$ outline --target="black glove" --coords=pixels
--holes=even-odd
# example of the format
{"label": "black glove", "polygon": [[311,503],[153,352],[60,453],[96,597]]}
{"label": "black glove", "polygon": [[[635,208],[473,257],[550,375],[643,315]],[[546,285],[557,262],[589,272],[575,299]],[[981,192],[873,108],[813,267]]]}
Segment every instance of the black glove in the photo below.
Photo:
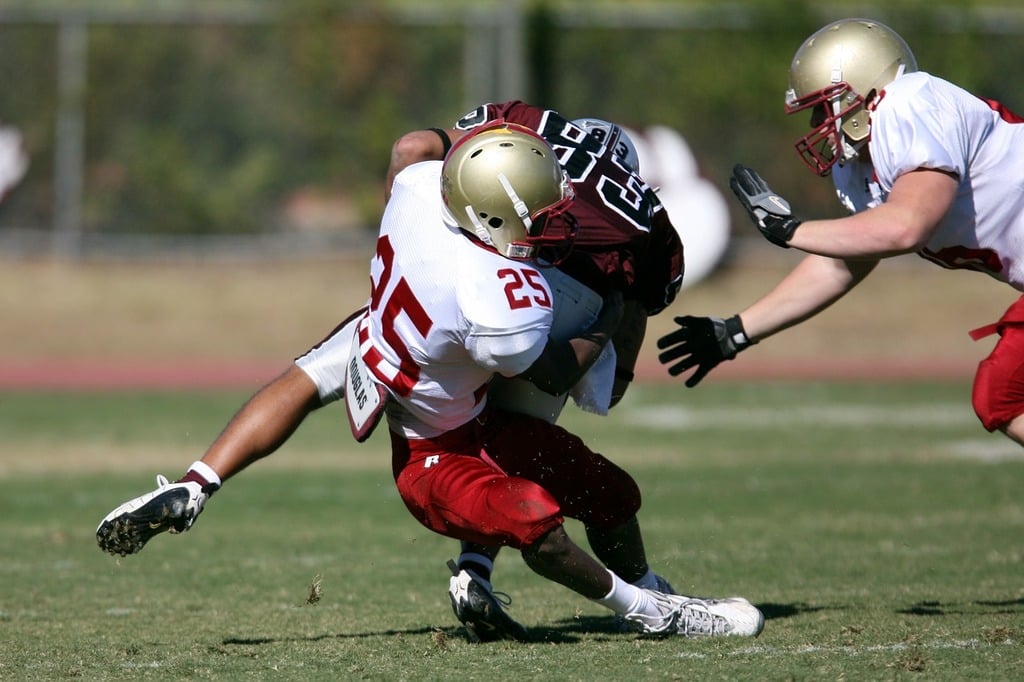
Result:
{"label": "black glove", "polygon": [[793,216],[788,202],[773,192],[757,172],[750,168],[737,164],[733,170],[730,187],[763,235],[774,244],[786,248],[795,231],[800,225],[802,221]]}
{"label": "black glove", "polygon": [[695,387],[705,375],[724,360],[731,360],[741,351],[754,343],[746,335],[740,317],[736,315],[727,319],[689,316],[675,317],[674,321],[679,325],[678,329],[660,338],[657,343],[658,348],[664,350],[657,356],[662,365],[680,360],[668,369],[669,375],[676,376],[694,367],[698,368],[685,382],[686,387]]}

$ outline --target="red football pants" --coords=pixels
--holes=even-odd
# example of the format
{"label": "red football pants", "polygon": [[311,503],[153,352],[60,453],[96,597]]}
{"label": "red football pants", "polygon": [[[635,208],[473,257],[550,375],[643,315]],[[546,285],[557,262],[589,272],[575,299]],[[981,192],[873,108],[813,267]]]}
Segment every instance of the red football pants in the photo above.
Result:
{"label": "red football pants", "polygon": [[1000,339],[989,356],[980,363],[974,381],[972,400],[975,412],[987,430],[993,431],[1005,425],[1024,412],[1024,296],[1010,307],[998,323],[971,334],[977,338],[990,331],[999,333]]}
{"label": "red football pants", "polygon": [[490,546],[503,545],[519,549],[531,545],[568,516],[596,528],[614,528],[635,517],[641,502],[639,488],[630,475],[604,457],[590,450],[581,439],[564,429],[540,419],[495,409],[486,411],[477,420],[432,439],[406,439],[392,432],[392,466],[398,490],[409,511],[426,527],[448,537]]}

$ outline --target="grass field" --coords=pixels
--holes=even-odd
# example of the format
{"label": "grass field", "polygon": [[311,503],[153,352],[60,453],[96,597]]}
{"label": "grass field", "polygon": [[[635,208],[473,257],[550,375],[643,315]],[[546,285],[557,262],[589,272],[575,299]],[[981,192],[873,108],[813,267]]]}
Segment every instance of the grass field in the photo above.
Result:
{"label": "grass field", "polygon": [[[646,640],[614,632],[604,610],[532,574],[511,550],[500,560],[495,583],[513,596],[512,611],[537,637],[536,643],[471,645],[457,629],[447,601],[445,564],[457,546],[419,527],[402,507],[390,478],[386,437],[380,432],[362,446],[352,442],[337,409],[314,414],[285,449],[226,484],[188,535],[158,537],[137,557],[109,558],[94,545],[94,526],[114,505],[151,487],[154,473],[176,475],[200,453],[247,394],[237,392],[60,394],[0,392],[0,637],[0,680],[86,679],[675,680],[1019,680],[1024,669],[1023,462],[1018,448],[980,428],[969,406],[969,383],[710,383],[692,391],[670,385],[637,385],[611,416],[603,419],[568,408],[564,423],[634,473],[646,495],[641,517],[653,566],[686,593],[747,596],[767,614],[766,628],[757,640]],[[320,583],[320,600],[310,600],[313,583]]]}

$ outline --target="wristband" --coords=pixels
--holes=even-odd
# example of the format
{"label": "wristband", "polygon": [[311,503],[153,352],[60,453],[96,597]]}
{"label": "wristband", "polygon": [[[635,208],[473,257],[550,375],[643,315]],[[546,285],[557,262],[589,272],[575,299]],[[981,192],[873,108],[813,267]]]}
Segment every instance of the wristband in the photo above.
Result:
{"label": "wristband", "polygon": [[750,345],[752,345],[756,342],[751,341],[744,329],[741,319],[738,314],[725,320],[725,329],[729,338],[737,350],[741,350]]}

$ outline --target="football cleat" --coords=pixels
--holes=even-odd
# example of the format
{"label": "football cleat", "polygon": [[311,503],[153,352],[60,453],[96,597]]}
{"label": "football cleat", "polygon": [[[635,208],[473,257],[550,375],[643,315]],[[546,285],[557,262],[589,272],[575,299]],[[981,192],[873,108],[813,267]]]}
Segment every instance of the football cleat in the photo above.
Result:
{"label": "football cleat", "polygon": [[502,640],[529,641],[528,630],[505,613],[503,606],[511,603],[511,599],[504,593],[494,592],[489,582],[481,578],[471,570],[458,569],[454,562],[449,560],[448,565],[453,574],[449,584],[449,595],[454,613],[465,629],[470,640],[474,642],[488,642]]}
{"label": "football cleat", "polygon": [[699,598],[648,591],[649,596],[657,603],[661,612],[657,617],[643,614],[627,614],[625,618],[638,624],[643,634],[658,636],[680,635],[686,637],[737,636],[757,637],[764,628],[764,615],[747,600],[739,597],[721,599]]}
{"label": "football cleat", "polygon": [[162,475],[157,475],[157,489],[126,502],[112,511],[101,521],[96,531],[97,542],[100,548],[109,554],[125,556],[139,552],[152,537],[163,532],[180,533],[188,530],[201,512],[209,496],[200,484],[192,481],[171,483]]}
{"label": "football cleat", "polygon": [[[635,632],[643,632],[643,628],[641,624],[635,621],[629,619],[623,615],[615,615],[613,622],[615,629],[622,633]],[[654,573],[655,586],[653,591],[667,595],[675,595],[676,592],[670,583],[663,577]]]}

